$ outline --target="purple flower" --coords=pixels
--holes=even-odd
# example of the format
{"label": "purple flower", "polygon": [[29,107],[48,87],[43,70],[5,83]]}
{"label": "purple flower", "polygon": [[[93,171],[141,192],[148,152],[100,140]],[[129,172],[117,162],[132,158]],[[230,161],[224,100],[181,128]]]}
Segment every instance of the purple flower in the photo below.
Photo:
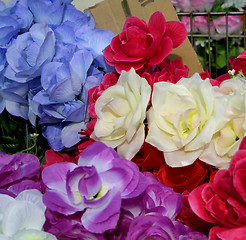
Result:
{"label": "purple flower", "polygon": [[204,235],[197,232],[193,232],[186,226],[179,222],[172,221],[167,217],[157,213],[155,214],[150,214],[136,217],[131,223],[129,229],[126,239],[127,240],[151,239],[158,239],[183,240],[204,240],[209,239]]}
{"label": "purple flower", "polygon": [[6,189],[12,185],[15,184],[19,183],[25,179],[30,179],[35,181],[39,178],[40,174],[40,164],[39,159],[35,156],[31,154],[25,153],[18,153],[11,155],[6,154],[2,152],[0,152],[0,187]]}
{"label": "purple flower", "polygon": [[164,216],[166,216],[172,220],[176,220],[175,219],[181,210],[182,208],[182,195],[178,193],[177,193],[170,187],[166,186],[159,181],[154,175],[148,172],[144,172],[144,175],[147,177],[149,184],[145,192],[145,194],[142,201],[144,206],[144,213],[147,214],[152,212],[156,212],[160,213]]}
{"label": "purple flower", "polygon": [[54,55],[55,51],[55,39],[53,31],[45,24],[34,24],[29,31],[18,36],[15,42],[12,46],[8,48],[6,55],[7,61],[9,65],[7,66],[5,74],[6,77],[17,82],[24,83],[33,79],[36,77],[40,76],[42,67],[47,63],[51,61]]}
{"label": "purple flower", "polygon": [[47,186],[47,190],[44,196],[44,202],[49,209],[66,215],[70,215],[80,211],[84,211],[81,220],[82,225],[89,231],[96,233],[102,233],[110,229],[115,229],[120,216],[121,203],[122,199],[128,199],[139,196],[147,187],[147,181],[143,174],[139,172],[137,165],[127,160],[120,158],[114,150],[99,142],[95,142],[86,149],[80,157],[77,165],[73,163],[60,163],[54,164],[44,169],[42,175],[43,182]]}
{"label": "purple flower", "polygon": [[148,172],[143,172],[148,181],[148,186],[144,193],[143,193],[135,199],[124,200],[122,206],[124,210],[128,211],[128,215],[133,218],[141,215],[145,215],[150,213],[154,213],[158,212],[164,216],[166,216],[172,220],[175,220],[182,208],[182,195],[176,192],[170,187],[166,186],[159,181],[153,174]]}
{"label": "purple flower", "polygon": [[63,240],[68,239],[85,240],[83,239],[98,240],[104,240],[106,239],[102,236],[104,235],[92,233],[85,229],[81,223],[81,217],[83,213],[84,212],[78,212],[72,215],[66,216],[62,214],[55,212],[51,211],[48,209],[45,214],[46,218],[46,221],[44,225],[44,230],[54,235],[59,239]]}

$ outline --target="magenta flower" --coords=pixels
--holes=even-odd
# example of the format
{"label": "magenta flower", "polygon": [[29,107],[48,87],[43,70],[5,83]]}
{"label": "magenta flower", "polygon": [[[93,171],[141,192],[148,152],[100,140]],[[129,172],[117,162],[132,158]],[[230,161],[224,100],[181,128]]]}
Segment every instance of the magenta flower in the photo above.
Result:
{"label": "magenta flower", "polygon": [[47,186],[47,190],[44,196],[44,204],[50,209],[65,215],[70,215],[80,211],[84,211],[81,220],[82,225],[89,231],[96,233],[102,233],[107,230],[115,228],[119,219],[122,199],[129,199],[140,195],[146,188],[148,183],[143,174],[139,172],[137,165],[130,161],[120,158],[114,150],[99,142],[95,142],[86,149],[79,158],[78,165],[67,162],[54,164],[44,169],[42,175],[43,182]]}
{"label": "magenta flower", "polygon": [[127,240],[151,239],[165,239],[180,240],[178,239],[186,240],[190,239],[195,240],[204,240],[209,239],[201,233],[197,232],[193,232],[186,226],[181,223],[176,221],[172,221],[167,217],[157,213],[155,214],[150,214],[143,216],[136,217],[131,223],[126,239]]}
{"label": "magenta flower", "polygon": [[[15,184],[20,184],[23,180],[27,179],[35,181],[33,183],[35,186],[35,183],[38,179],[40,175],[40,163],[38,158],[34,155],[26,153],[18,153],[11,155],[6,154],[2,152],[0,152],[0,187],[6,189]],[[26,187],[22,186],[22,190],[26,189],[30,189],[30,187]]]}
{"label": "magenta flower", "polygon": [[163,61],[165,57],[167,57],[174,47],[175,49],[184,42],[187,33],[184,24],[177,21],[172,21],[166,22],[165,18],[161,12],[157,11],[151,16],[148,25],[144,20],[131,16],[126,19],[122,32],[113,38],[110,45],[104,49],[103,53],[108,64],[115,67],[117,72],[121,73],[122,70],[129,71],[133,67],[136,71],[145,69],[147,65],[153,66]]}

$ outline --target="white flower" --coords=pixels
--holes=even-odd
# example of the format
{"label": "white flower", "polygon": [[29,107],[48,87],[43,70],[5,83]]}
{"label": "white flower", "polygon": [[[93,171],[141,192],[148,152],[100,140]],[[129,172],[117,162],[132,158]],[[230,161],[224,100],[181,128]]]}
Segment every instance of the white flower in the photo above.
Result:
{"label": "white flower", "polygon": [[225,80],[221,83],[219,88],[216,88],[216,95],[234,95],[236,94],[245,95],[246,91],[246,80],[238,76],[232,78],[231,79]]}
{"label": "white flower", "polygon": [[144,121],[146,117],[146,109],[150,98],[151,88],[147,81],[136,74],[135,70],[132,67],[129,72],[123,71],[122,72],[118,81],[117,84],[105,90],[95,103],[95,111],[98,117],[95,126],[94,131],[91,136],[93,139],[98,140],[113,148],[117,147],[118,154],[123,158],[128,159],[132,159],[134,156],[140,149],[144,141],[145,133]]}
{"label": "white flower", "polygon": [[56,240],[56,237],[48,233],[42,232],[43,225],[45,221],[45,217],[44,213],[46,208],[42,201],[42,194],[37,190],[33,189],[31,190],[25,190],[19,194],[16,198],[12,198],[12,197],[4,194],[0,194],[0,239],[7,239],[24,240],[29,239],[52,240]]}
{"label": "white flower", "polygon": [[176,85],[168,82],[161,82],[154,84],[154,88],[152,98],[152,107],[148,112],[149,133],[145,141],[163,151],[166,162],[172,167],[180,167],[190,165],[201,155],[208,145],[211,140],[219,121],[214,116],[215,97],[214,90],[208,79],[202,80],[199,74],[195,74],[190,78],[182,78]]}
{"label": "white flower", "polygon": [[208,163],[213,165],[219,168],[228,168],[232,157],[239,148],[239,146],[244,136],[246,136],[246,111],[245,80],[236,77],[222,82],[217,92],[221,99],[223,104],[218,111],[223,111],[224,113],[223,119],[217,127],[216,132],[213,137],[208,148],[200,157],[201,160]]}

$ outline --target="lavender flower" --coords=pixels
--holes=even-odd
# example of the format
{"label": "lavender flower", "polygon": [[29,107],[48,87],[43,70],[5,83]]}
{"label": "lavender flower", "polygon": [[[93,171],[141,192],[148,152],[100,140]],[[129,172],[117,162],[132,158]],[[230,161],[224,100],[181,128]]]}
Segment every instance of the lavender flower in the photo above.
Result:
{"label": "lavender flower", "polygon": [[81,156],[77,165],[73,163],[60,163],[54,164],[44,169],[42,175],[43,182],[47,186],[47,190],[44,196],[44,204],[50,209],[66,215],[71,215],[77,212],[84,211],[81,220],[82,225],[89,231],[95,233],[102,233],[110,229],[115,229],[120,216],[121,203],[122,199],[128,199],[136,197],[142,193],[147,186],[146,178],[139,171],[137,166],[132,162],[120,158],[114,150],[99,142],[95,142],[86,149]]}

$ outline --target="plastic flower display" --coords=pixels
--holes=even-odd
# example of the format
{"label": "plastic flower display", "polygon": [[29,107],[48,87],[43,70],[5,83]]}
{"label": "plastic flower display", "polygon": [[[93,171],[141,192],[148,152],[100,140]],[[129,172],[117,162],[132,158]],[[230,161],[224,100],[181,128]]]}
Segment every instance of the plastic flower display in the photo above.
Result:
{"label": "plastic flower display", "polygon": [[[0,239],[9,239],[71,240],[76,239],[121,240],[156,239],[189,240],[224,240],[245,239],[245,211],[246,187],[245,181],[246,93],[245,83],[246,77],[245,51],[235,58],[230,58],[231,70],[215,79],[206,72],[189,76],[189,69],[179,58],[172,60],[168,58],[173,48],[180,46],[187,37],[184,23],[174,21],[168,22],[160,11],[153,13],[148,23],[134,16],[127,18],[121,33],[115,35],[110,31],[95,28],[95,22],[91,16],[76,9],[69,0],[18,0],[5,5],[0,0],[0,113],[4,115],[24,118],[26,127],[36,127],[37,132],[29,136],[35,144],[12,154],[0,151]],[[18,122],[0,122],[5,136],[0,136],[0,148],[5,145],[15,147],[16,139],[9,138],[10,131],[23,133],[25,129],[18,129]],[[45,137],[50,147],[45,151],[45,162],[31,153],[35,148],[37,154],[37,137],[40,132]],[[214,1],[179,1],[180,7],[210,10]],[[202,24],[205,19],[201,19],[200,31],[205,31]]]}

